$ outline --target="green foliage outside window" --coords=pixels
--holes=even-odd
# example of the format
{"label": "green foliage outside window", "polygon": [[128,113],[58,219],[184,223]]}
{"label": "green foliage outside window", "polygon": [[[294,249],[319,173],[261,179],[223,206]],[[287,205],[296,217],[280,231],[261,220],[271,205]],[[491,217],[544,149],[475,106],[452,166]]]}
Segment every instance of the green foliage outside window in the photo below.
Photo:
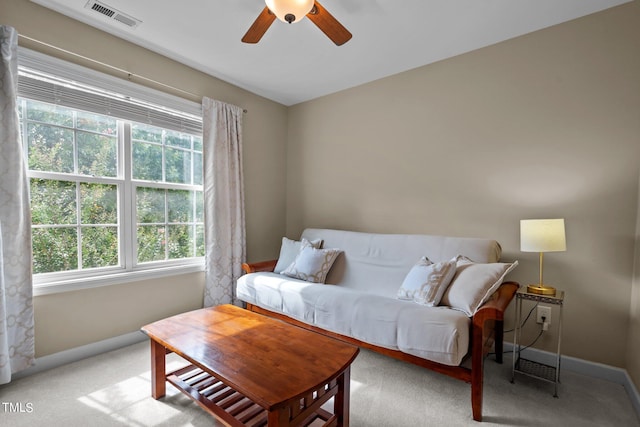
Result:
{"label": "green foliage outside window", "polygon": [[[32,217],[32,242],[35,274],[107,267],[122,266],[120,234],[129,229],[136,233],[132,241],[136,243],[137,263],[186,258],[204,255],[203,192],[192,189],[158,188],[158,183],[194,186],[202,185],[202,142],[201,137],[136,123],[131,123],[131,162],[136,223],[129,228],[123,227],[122,210],[123,173],[118,170],[119,145],[125,139],[118,132],[118,121],[112,117],[90,113],[30,100],[21,100],[19,110],[30,172],[30,190]],[[145,182],[153,182],[155,186],[146,186]]]}
{"label": "green foliage outside window", "polygon": [[202,192],[197,192],[181,190],[170,190],[142,187],[137,187],[137,210],[138,262],[146,262],[167,259],[176,259],[197,256],[204,256],[204,228],[197,223],[203,223],[203,218],[198,212],[202,212]]}

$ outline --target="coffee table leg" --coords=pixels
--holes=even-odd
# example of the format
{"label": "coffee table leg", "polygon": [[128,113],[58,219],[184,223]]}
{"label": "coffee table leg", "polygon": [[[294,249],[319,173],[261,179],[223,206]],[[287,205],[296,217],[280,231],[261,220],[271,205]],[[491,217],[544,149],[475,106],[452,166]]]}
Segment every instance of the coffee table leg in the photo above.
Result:
{"label": "coffee table leg", "polygon": [[166,395],[166,349],[161,345],[152,339],[150,340],[151,346],[151,369],[152,391],[152,396],[154,399],[158,399]]}
{"label": "coffee table leg", "polygon": [[349,427],[350,399],[350,367],[349,365],[338,378],[338,391],[335,397],[334,406],[334,412],[338,418],[338,427]]}

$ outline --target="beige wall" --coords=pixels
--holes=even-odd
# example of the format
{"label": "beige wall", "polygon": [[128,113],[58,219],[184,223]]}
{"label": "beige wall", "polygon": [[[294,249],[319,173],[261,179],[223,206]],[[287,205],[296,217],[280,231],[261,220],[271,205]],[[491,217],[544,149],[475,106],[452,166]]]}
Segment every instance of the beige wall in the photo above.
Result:
{"label": "beige wall", "polygon": [[149,323],[172,315],[202,307],[204,286],[204,273],[192,273],[183,275],[68,292],[38,296],[34,300],[36,357],[52,354],[65,350],[132,332]]}
{"label": "beige wall", "polygon": [[638,215],[636,229],[635,266],[632,295],[631,298],[630,324],[628,338],[627,364],[626,368],[633,379],[638,388],[640,388],[640,195],[639,193]]}
{"label": "beige wall", "polygon": [[[545,267],[547,281],[567,291],[563,339],[564,354],[621,367],[626,365],[640,158],[640,5],[633,3],[302,104],[290,108],[287,162],[287,234],[297,236],[304,227],[313,226],[384,232],[411,232],[496,238],[503,245],[503,259],[518,259],[521,264],[511,277],[524,284],[537,280],[537,254],[519,252],[519,219],[561,217],[566,219],[568,252],[547,254]],[[545,337],[536,347],[553,350],[554,333]]]}
{"label": "beige wall", "polygon": [[[243,130],[248,258],[254,260],[277,256],[280,239],[285,230],[285,163],[287,108],[281,105],[243,90],[144,49],[51,11],[26,0],[0,1],[0,24],[14,26],[20,34],[131,72],[195,94],[189,99],[198,102],[205,96],[238,105],[248,110],[244,117]],[[202,306],[203,274],[187,275],[38,297],[34,300],[36,328],[36,352],[38,357],[134,331],[150,321]],[[21,39],[20,45],[124,78],[111,70],[26,40]],[[147,84],[134,77],[133,82]],[[172,94],[186,96],[178,92]]]}

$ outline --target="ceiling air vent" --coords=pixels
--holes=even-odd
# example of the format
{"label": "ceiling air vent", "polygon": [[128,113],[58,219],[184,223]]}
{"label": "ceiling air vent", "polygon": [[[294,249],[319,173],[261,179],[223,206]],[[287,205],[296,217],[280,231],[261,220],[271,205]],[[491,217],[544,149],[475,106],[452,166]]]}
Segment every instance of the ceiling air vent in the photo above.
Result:
{"label": "ceiling air vent", "polygon": [[135,28],[143,22],[135,18],[116,9],[101,2],[94,0],[89,0],[84,7],[98,13],[108,18],[119,22],[131,28]]}

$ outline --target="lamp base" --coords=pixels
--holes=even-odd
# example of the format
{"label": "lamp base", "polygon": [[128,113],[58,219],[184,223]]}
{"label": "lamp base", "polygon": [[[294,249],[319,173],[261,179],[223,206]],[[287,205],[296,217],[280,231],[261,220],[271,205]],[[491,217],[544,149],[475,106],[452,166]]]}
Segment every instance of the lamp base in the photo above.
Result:
{"label": "lamp base", "polygon": [[534,285],[528,285],[527,288],[527,292],[529,293],[542,295],[555,296],[556,294],[556,289],[552,287],[545,285],[541,285],[538,284]]}

